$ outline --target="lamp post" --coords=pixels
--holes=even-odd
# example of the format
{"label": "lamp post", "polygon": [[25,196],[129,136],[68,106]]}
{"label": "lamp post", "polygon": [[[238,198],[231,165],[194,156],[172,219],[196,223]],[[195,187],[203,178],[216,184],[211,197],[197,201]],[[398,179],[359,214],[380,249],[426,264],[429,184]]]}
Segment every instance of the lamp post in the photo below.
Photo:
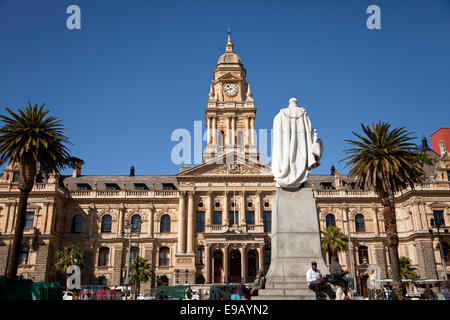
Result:
{"label": "lamp post", "polygon": [[136,219],[133,224],[132,229],[136,234],[137,232],[137,257],[135,275],[135,293],[134,297],[135,301],[137,297],[137,291],[138,275],[139,255],[140,250],[139,249],[139,239],[141,228],[141,221],[138,219]]}
{"label": "lamp post", "polygon": [[348,234],[349,248],[350,264],[352,272],[353,286],[353,288],[356,288],[356,282],[355,284],[356,278],[356,272],[353,261],[353,252],[352,248],[351,235],[349,218],[347,216],[347,224]]}
{"label": "lamp post", "polygon": [[126,219],[124,222],[124,229],[130,229],[129,230],[129,234],[127,234],[126,235],[125,230],[122,230],[122,237],[124,238],[128,235],[129,235],[128,254],[128,261],[126,271],[126,276],[124,280],[124,284],[127,287],[125,295],[125,300],[126,300],[128,295],[129,277],[129,271],[131,260],[131,247],[132,231],[131,224],[129,219]]}
{"label": "lamp post", "polygon": [[430,220],[430,224],[431,228],[429,228],[429,232],[432,236],[433,234],[433,228],[437,228],[437,233],[439,245],[441,260],[443,268],[444,274],[444,281],[448,281],[446,266],[445,256],[444,255],[442,243],[440,235],[440,228],[444,228],[444,233],[448,233],[448,228],[442,223],[440,219],[436,219],[431,218]]}

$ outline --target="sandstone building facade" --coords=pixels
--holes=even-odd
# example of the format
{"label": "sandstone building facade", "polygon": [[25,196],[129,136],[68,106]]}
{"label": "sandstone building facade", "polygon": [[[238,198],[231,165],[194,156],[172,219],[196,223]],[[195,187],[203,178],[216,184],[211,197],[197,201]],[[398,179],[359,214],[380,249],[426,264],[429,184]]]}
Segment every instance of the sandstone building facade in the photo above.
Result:
{"label": "sandstone building facade", "polygon": [[[82,277],[82,284],[102,283],[112,286],[123,285],[128,257],[128,222],[140,221],[140,233],[132,234],[131,255],[144,257],[151,263],[153,270],[152,281],[143,286],[144,291],[157,284],[236,283],[253,281],[258,269],[268,269],[270,261],[270,240],[272,201],[275,189],[269,165],[259,162],[254,132],[256,108],[242,62],[228,37],[225,52],[219,59],[215,69],[205,112],[207,129],[207,143],[201,165],[181,168],[179,173],[171,176],[135,176],[133,168],[128,176],[108,176],[82,175],[79,167],[70,177],[54,173],[38,178],[29,199],[24,237],[20,258],[19,275],[36,280],[53,281],[62,279],[55,270],[56,251],[67,244],[77,244],[87,260]],[[313,186],[321,230],[329,224],[337,225],[352,240],[349,252],[341,252],[339,258],[342,265],[357,274],[359,288],[364,289],[364,265],[373,264],[379,265],[382,279],[388,276],[389,257],[387,253],[381,203],[373,191],[355,190],[353,181],[332,168],[329,175],[311,175],[308,182]],[[429,233],[430,218],[441,219],[446,226],[450,226],[450,156],[445,149],[440,155],[429,149],[425,138],[422,149],[438,160],[434,166],[425,168],[427,182],[414,190],[405,190],[396,196],[396,210],[400,242],[399,255],[409,257],[423,279],[443,278],[444,272],[436,236]],[[0,177],[0,274],[5,274],[9,250],[15,223],[19,191],[17,187],[18,168],[10,164]],[[450,263],[450,236],[445,232],[442,238],[445,259]],[[324,253],[327,262],[328,254]]]}

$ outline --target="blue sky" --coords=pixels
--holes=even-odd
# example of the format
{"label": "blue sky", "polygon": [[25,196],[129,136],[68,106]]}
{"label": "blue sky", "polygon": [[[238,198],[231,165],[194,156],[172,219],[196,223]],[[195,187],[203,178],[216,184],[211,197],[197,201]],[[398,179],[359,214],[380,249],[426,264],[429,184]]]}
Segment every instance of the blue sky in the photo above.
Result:
{"label": "blue sky", "polygon": [[[44,0],[36,1],[0,0],[0,113],[5,114],[4,107],[21,108],[30,100],[34,104],[45,103],[54,115],[66,119],[72,154],[85,160],[83,174],[128,174],[130,165],[134,162],[137,174],[176,174],[180,167],[171,163],[170,152],[176,143],[170,141],[172,130],[179,128],[193,129],[195,119],[204,121],[204,112],[213,70],[224,49],[227,28],[231,26],[233,43],[245,66],[257,108],[256,128],[271,128],[273,119],[280,108],[286,107],[290,97],[297,97],[306,110],[325,145],[322,165],[312,173],[328,173],[332,163],[343,173],[344,139],[352,138],[351,131],[360,131],[360,124],[383,120],[416,132],[418,144],[423,134],[428,136],[440,127],[449,126],[450,112],[450,0],[408,1],[365,1],[361,0],[335,1],[216,1],[70,0]],[[66,9],[71,3],[81,7],[81,30],[67,30],[66,25]],[[381,8],[381,30],[369,30],[366,26],[366,8],[374,3]]]}

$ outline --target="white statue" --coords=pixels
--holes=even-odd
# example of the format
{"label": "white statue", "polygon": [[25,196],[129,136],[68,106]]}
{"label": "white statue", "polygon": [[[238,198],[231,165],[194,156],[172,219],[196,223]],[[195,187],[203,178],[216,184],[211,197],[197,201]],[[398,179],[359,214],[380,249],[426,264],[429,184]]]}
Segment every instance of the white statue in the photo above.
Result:
{"label": "white statue", "polygon": [[291,97],[288,107],[281,109],[274,119],[273,128],[272,167],[272,173],[275,178],[276,186],[284,188],[299,188],[307,179],[310,170],[320,165],[320,160],[323,150],[323,146],[322,141],[318,138],[316,129],[312,130],[310,120],[305,109],[297,107],[297,99]]}

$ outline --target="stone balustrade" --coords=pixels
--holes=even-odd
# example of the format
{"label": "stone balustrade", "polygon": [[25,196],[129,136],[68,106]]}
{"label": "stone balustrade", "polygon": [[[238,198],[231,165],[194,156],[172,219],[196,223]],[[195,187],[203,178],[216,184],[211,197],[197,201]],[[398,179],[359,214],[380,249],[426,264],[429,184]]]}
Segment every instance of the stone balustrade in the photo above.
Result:
{"label": "stone balustrade", "polygon": [[73,198],[112,198],[110,199],[124,198],[178,198],[179,194],[178,190],[167,190],[159,191],[147,190],[131,191],[117,190],[107,191],[85,190],[79,190],[77,191],[71,191],[69,195]]}

